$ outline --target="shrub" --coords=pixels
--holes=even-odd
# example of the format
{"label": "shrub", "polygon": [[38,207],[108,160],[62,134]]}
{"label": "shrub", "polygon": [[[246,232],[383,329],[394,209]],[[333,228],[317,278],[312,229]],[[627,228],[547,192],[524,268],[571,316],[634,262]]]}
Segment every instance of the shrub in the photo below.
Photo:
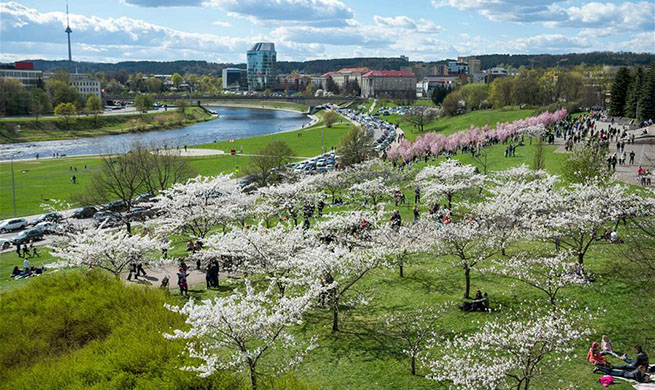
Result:
{"label": "shrub", "polygon": [[185,362],[180,357],[184,349],[183,342],[166,340],[161,333],[183,326],[183,318],[164,308],[164,303],[170,300],[166,293],[158,289],[126,284],[122,281],[100,271],[82,272],[75,271],[46,276],[32,281],[26,286],[3,295],[0,306],[0,381],[9,388],[70,389],[129,389],[133,388],[170,389],[241,389],[241,381],[228,372],[221,372],[208,378],[199,378],[195,373],[179,370]]}

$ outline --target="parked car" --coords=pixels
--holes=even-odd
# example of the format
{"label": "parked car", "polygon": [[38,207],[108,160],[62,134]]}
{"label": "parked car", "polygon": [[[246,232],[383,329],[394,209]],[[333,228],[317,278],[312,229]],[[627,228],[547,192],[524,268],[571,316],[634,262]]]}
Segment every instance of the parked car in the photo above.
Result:
{"label": "parked car", "polygon": [[32,229],[27,229],[20,232],[14,237],[13,242],[15,245],[28,243],[28,242],[42,239],[44,234],[42,230],[37,228],[30,228]]}
{"label": "parked car", "polygon": [[18,218],[16,219],[12,219],[3,221],[0,225],[0,233],[5,233],[11,231],[19,230],[24,228],[28,226],[28,225],[27,221],[23,218]]}
{"label": "parked car", "polygon": [[58,213],[48,213],[42,215],[38,217],[32,221],[32,225],[35,226],[39,224],[40,223],[48,221],[52,222],[56,222],[60,221],[63,217]]}
{"label": "parked car", "polygon": [[0,239],[0,248],[3,250],[8,249],[12,244],[12,240],[8,239]]}
{"label": "parked car", "polygon": [[134,204],[138,204],[138,203],[151,201],[154,196],[153,194],[149,193],[143,193],[145,194],[141,194],[134,199]]}
{"label": "parked car", "polygon": [[43,221],[35,225],[34,224],[34,229],[39,229],[45,234],[50,234],[55,233],[58,226],[58,222],[48,221]]}
{"label": "parked car", "polygon": [[132,221],[137,220],[142,221],[155,215],[155,211],[151,208],[141,207],[133,207],[127,214],[126,212],[125,218]]}
{"label": "parked car", "polygon": [[102,210],[112,211],[117,212],[125,211],[127,210],[127,206],[124,201],[120,200],[115,201],[109,202],[103,205],[102,206]]}
{"label": "parked car", "polygon": [[104,227],[111,227],[119,225],[122,223],[122,219],[120,215],[115,213],[106,211],[96,213],[93,217],[94,221],[94,225],[96,228],[101,226]]}
{"label": "parked car", "polygon": [[81,219],[93,217],[98,211],[95,207],[91,206],[86,206],[75,210],[71,216],[74,218]]}

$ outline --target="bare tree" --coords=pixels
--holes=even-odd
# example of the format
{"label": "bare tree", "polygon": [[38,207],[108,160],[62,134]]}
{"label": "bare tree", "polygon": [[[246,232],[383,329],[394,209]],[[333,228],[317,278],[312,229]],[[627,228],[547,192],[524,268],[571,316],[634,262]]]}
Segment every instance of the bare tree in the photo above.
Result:
{"label": "bare tree", "polygon": [[424,126],[434,120],[436,116],[437,111],[433,108],[427,107],[414,107],[405,112],[404,119],[411,124],[413,124],[420,132],[424,132]]}
{"label": "bare tree", "polygon": [[282,172],[287,164],[292,160],[294,153],[285,141],[273,141],[261,149],[251,158],[251,162],[246,171],[254,177],[259,186],[265,186],[279,180]]}
{"label": "bare tree", "polygon": [[132,152],[139,165],[147,192],[153,195],[168,188],[173,184],[183,181],[195,175],[195,171],[180,154],[180,152],[169,148],[165,145],[159,147],[153,144],[148,149],[137,143],[132,146]]}

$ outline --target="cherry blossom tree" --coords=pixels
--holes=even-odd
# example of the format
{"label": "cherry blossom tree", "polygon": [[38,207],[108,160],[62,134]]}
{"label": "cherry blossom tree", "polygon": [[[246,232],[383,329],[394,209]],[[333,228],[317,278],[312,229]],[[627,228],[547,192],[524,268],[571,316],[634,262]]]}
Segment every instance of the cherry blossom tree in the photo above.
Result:
{"label": "cherry blossom tree", "polygon": [[578,257],[578,264],[583,265],[584,257],[590,246],[596,243],[603,230],[609,222],[617,220],[621,218],[638,216],[641,209],[639,205],[644,201],[640,196],[628,193],[623,185],[611,185],[602,181],[595,180],[583,183],[577,183],[554,193],[545,201],[551,202],[553,211],[543,220],[543,225],[559,235],[563,245],[572,249]]}
{"label": "cherry blossom tree", "polygon": [[484,224],[472,219],[448,223],[436,228],[432,223],[419,223],[421,231],[421,242],[427,250],[432,252],[436,257],[445,256],[451,256],[455,259],[452,262],[453,267],[461,268],[464,272],[465,283],[464,298],[470,298],[470,273],[478,264],[494,255],[497,250],[497,238],[493,230],[489,228]]}
{"label": "cherry blossom tree", "polygon": [[210,236],[205,242],[214,256],[226,256],[240,260],[239,271],[258,274],[264,274],[277,283],[281,294],[284,295],[285,287],[288,282],[287,278],[294,266],[293,258],[296,254],[307,246],[302,227],[290,228],[281,223],[274,227],[266,229],[263,225],[250,226],[246,229],[234,229],[224,234]]}
{"label": "cherry blossom tree", "polygon": [[387,224],[374,231],[371,237],[372,242],[377,246],[381,247],[385,247],[389,255],[389,265],[397,266],[399,270],[399,277],[404,278],[404,270],[407,260],[410,255],[421,251],[424,247],[420,243],[422,231],[416,225],[402,226],[398,228],[394,228],[390,224]]}
{"label": "cherry blossom tree", "polygon": [[590,334],[589,329],[583,324],[590,319],[584,315],[573,315],[570,310],[560,309],[544,314],[535,313],[534,308],[515,312],[510,320],[501,320],[486,322],[478,332],[457,336],[453,339],[440,342],[438,352],[441,357],[433,360],[429,363],[431,374],[426,377],[438,381],[447,381],[452,383],[451,387],[472,390],[494,390],[513,387],[519,390],[529,390],[531,382],[540,375],[544,367],[548,367],[551,372],[563,360],[569,360],[568,356],[574,349],[576,343]]}
{"label": "cherry blossom tree", "polygon": [[425,168],[418,173],[416,179],[419,184],[423,189],[424,198],[437,202],[443,197],[447,198],[449,208],[452,208],[452,201],[454,196],[468,190],[478,189],[484,184],[484,177],[475,172],[475,167],[468,165],[463,165],[459,162],[455,160],[447,160],[436,166],[429,166]]}
{"label": "cherry blossom tree", "polygon": [[293,221],[296,226],[298,222],[298,218],[301,214],[303,208],[308,204],[313,205],[320,197],[312,187],[314,180],[312,177],[306,177],[297,182],[292,183],[288,182],[273,186],[263,187],[258,190],[261,200],[259,207],[259,211],[263,214],[274,213],[281,219],[288,219]]}
{"label": "cherry blossom tree", "polygon": [[389,328],[390,334],[403,342],[403,353],[407,355],[410,359],[410,368],[412,375],[416,375],[416,361],[419,356],[427,344],[428,338],[435,337],[434,329],[436,322],[440,320],[445,313],[445,309],[435,309],[431,307],[426,307],[407,312],[399,312],[389,315],[385,318],[385,323]]}
{"label": "cherry blossom tree", "polygon": [[335,203],[336,195],[343,191],[348,185],[348,181],[347,177],[342,171],[333,170],[320,175],[315,175],[316,179],[313,183],[313,187],[319,190],[329,193],[332,199],[332,203]]}
{"label": "cherry blossom tree", "polygon": [[50,267],[71,267],[98,268],[106,270],[117,276],[121,273],[129,263],[148,260],[150,264],[156,264],[164,261],[154,254],[168,247],[168,243],[149,235],[131,235],[125,230],[118,231],[98,228],[67,235],[66,238],[56,243],[51,254],[61,260]]}
{"label": "cherry blossom tree", "polygon": [[230,175],[221,174],[215,177],[205,177],[199,176],[184,183],[179,183],[167,190],[161,192],[156,198],[155,209],[163,215],[156,223],[158,231],[169,234],[178,233],[185,233],[198,238],[205,238],[210,231],[220,225],[224,225],[232,221],[244,219],[243,213],[254,204],[255,198],[242,193],[238,185]]}
{"label": "cherry blossom tree", "polygon": [[362,199],[366,202],[374,206],[377,205],[381,198],[389,197],[389,187],[381,177],[379,177],[352,185],[349,192],[350,196],[356,199]]}
{"label": "cherry blossom tree", "polygon": [[257,292],[250,282],[245,280],[245,291],[236,290],[232,295],[206,300],[199,304],[191,300],[182,307],[166,306],[171,310],[186,316],[186,323],[191,327],[187,330],[177,329],[164,335],[168,339],[188,339],[187,350],[190,357],[199,359],[204,362],[196,367],[184,367],[184,369],[197,371],[203,378],[220,369],[249,370],[252,390],[257,390],[257,381],[261,359],[267,354],[275,351],[279,363],[282,356],[288,357],[277,367],[277,371],[283,371],[300,363],[305,355],[315,347],[315,338],[307,345],[301,346],[289,330],[290,326],[302,324],[302,315],[311,305],[316,296],[317,288],[310,288],[305,294],[294,296],[274,297],[275,284],[271,282],[266,290]]}
{"label": "cherry blossom tree", "polygon": [[573,255],[569,252],[562,252],[555,256],[549,256],[543,257],[522,253],[509,259],[505,258],[494,259],[496,266],[487,269],[488,272],[500,275],[520,281],[545,293],[548,297],[550,302],[554,308],[557,304],[556,297],[561,289],[573,285],[583,285],[587,284],[587,280],[581,275],[575,272],[576,261],[569,261]]}

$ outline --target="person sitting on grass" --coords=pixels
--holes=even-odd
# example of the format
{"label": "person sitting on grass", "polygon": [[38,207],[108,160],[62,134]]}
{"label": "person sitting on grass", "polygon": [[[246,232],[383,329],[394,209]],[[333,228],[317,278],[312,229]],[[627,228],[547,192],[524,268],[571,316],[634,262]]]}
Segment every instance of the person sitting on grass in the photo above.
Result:
{"label": "person sitting on grass", "polygon": [[593,364],[597,367],[602,367],[607,366],[607,362],[605,357],[601,355],[598,342],[594,341],[591,346],[592,347],[588,350],[587,359],[588,361]]}
{"label": "person sitting on grass", "polygon": [[601,353],[600,351],[601,356],[611,355],[618,359],[624,360],[625,356],[622,354],[617,353],[613,350],[613,346],[611,341],[607,335],[603,335],[602,337],[601,346]]}
{"label": "person sitting on grass", "polygon": [[634,380],[640,383],[648,382],[650,379],[650,375],[646,373],[646,366],[640,365],[633,369],[625,369],[605,367],[596,367],[593,372],[600,372],[609,375],[622,378]]}
{"label": "person sitting on grass", "polygon": [[22,271],[18,266],[15,266],[12,271],[11,277],[13,278],[17,277],[21,275]]}

